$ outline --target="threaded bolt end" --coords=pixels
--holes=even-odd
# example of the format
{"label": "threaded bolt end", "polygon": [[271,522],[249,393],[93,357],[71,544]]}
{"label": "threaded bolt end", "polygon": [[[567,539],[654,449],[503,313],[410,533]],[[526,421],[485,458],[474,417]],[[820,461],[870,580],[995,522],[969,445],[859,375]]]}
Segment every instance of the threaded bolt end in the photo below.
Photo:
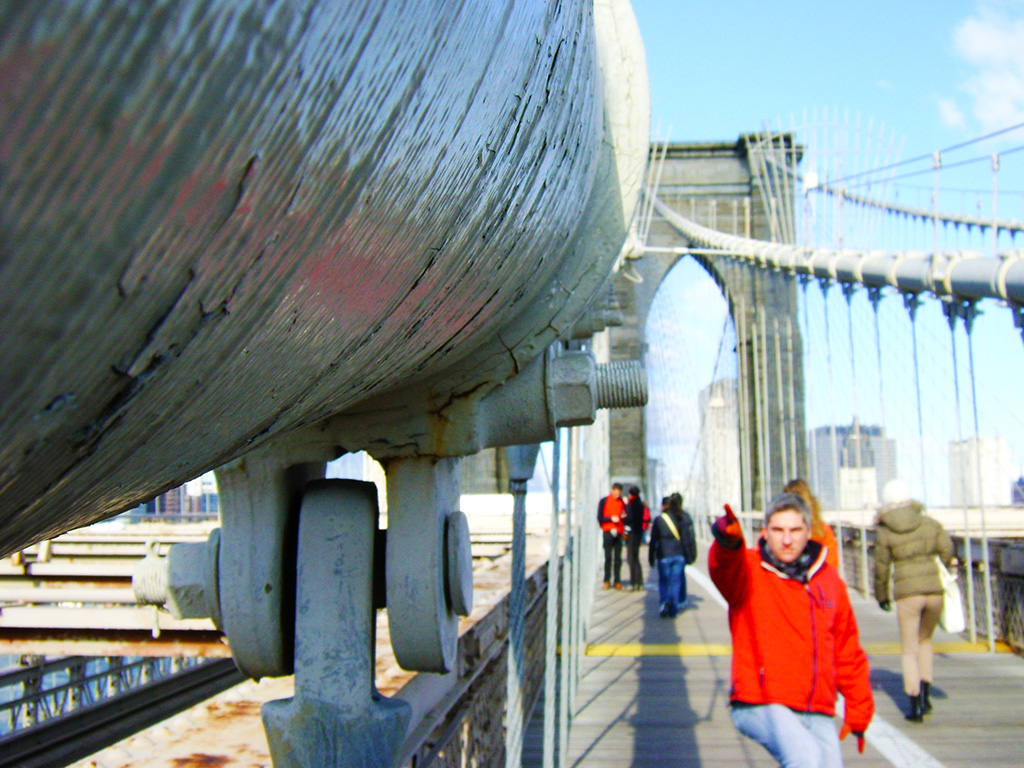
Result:
{"label": "threaded bolt end", "polygon": [[597,364],[596,369],[596,408],[628,408],[644,406],[648,400],[648,389],[646,372],[638,361],[619,361],[609,363]]}
{"label": "threaded bolt end", "polygon": [[168,600],[169,562],[167,558],[150,554],[136,564],[133,570],[132,579],[132,584],[137,603],[145,605],[162,605]]}

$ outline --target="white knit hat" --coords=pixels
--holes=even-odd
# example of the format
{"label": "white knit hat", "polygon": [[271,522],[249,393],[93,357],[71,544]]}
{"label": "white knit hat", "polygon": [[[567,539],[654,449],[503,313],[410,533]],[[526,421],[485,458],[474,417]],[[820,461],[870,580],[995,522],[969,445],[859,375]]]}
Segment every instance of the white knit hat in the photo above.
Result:
{"label": "white knit hat", "polygon": [[910,490],[905,482],[897,478],[887,482],[883,489],[882,500],[884,506],[888,507],[897,506],[912,500]]}

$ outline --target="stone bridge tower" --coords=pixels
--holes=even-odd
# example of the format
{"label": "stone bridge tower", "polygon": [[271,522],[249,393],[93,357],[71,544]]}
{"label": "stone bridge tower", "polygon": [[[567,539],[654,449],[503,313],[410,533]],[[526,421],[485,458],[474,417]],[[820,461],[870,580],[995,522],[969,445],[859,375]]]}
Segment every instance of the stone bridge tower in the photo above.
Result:
{"label": "stone bridge tower", "polygon": [[[738,369],[739,447],[743,499],[735,500],[747,509],[758,509],[792,477],[807,475],[802,344],[797,319],[797,281],[781,272],[752,268],[719,255],[687,251],[691,244],[655,212],[646,245],[678,251],[649,253],[626,267],[643,277],[639,283],[626,279],[621,272],[616,276],[616,293],[626,319],[624,326],[611,329],[611,360],[646,359],[645,325],[653,299],[664,277],[680,259],[690,254],[711,274],[727,298],[737,338]],[[734,234],[765,240],[773,239],[769,210],[792,209],[792,205],[779,206],[778,194],[766,170],[749,149],[758,137],[742,136],[734,143],[669,144],[657,193],[658,198],[684,216],[700,224]],[[642,486],[650,495],[655,491],[645,447],[645,413],[640,409],[611,411],[610,477]],[[775,139],[788,147],[785,157],[798,157],[786,135]]]}

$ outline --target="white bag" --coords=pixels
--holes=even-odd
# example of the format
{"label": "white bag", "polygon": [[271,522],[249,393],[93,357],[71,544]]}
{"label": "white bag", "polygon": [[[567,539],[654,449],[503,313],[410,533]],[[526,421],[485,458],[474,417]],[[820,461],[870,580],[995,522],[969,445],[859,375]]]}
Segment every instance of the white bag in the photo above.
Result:
{"label": "white bag", "polygon": [[939,621],[940,626],[946,631],[952,633],[962,633],[966,628],[963,610],[962,598],[956,577],[948,571],[940,559],[935,558],[944,592],[943,609]]}

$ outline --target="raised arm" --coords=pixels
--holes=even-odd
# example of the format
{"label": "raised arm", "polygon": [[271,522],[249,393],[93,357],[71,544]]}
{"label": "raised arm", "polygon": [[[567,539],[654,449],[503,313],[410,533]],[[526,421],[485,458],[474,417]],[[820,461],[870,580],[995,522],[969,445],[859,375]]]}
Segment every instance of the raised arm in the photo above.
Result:
{"label": "raised arm", "polygon": [[749,590],[749,574],[745,546],[741,527],[730,506],[726,503],[725,508],[726,514],[718,518],[712,525],[712,532],[715,538],[709,553],[708,563],[710,577],[730,606],[738,605],[746,600]]}

